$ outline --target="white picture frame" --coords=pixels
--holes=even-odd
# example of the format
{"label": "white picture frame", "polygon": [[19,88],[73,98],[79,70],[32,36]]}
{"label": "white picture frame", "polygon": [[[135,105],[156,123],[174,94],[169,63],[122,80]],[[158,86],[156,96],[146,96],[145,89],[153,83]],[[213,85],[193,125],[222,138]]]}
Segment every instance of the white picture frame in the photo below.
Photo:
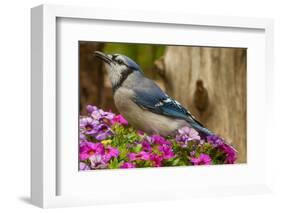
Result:
{"label": "white picture frame", "polygon": [[[248,127],[261,131],[261,126],[255,122],[256,114],[267,108],[267,117],[261,118],[264,124],[270,123],[273,111],[271,91],[273,75],[273,21],[269,19],[226,17],[165,13],[158,11],[151,12],[147,11],[124,11],[109,9],[76,7],[70,6],[42,5],[31,9],[31,29],[32,79],[32,99],[31,108],[32,116],[31,121],[32,125],[31,162],[31,199],[32,203],[43,208],[64,206],[87,205],[105,203],[168,199],[174,199],[203,196],[262,193],[271,191],[270,143],[273,131],[267,124],[264,138],[260,139],[252,137],[248,137],[250,144],[250,155],[246,165],[220,166],[209,168],[204,167],[184,169],[178,168],[165,168],[158,170],[150,169],[146,170],[138,169],[127,173],[116,171],[103,171],[99,173],[86,172],[84,177],[79,177],[75,174],[65,172],[67,178],[61,179],[60,172],[69,169],[58,165],[60,161],[66,161],[61,156],[62,149],[58,151],[58,140],[57,121],[59,116],[58,111],[58,91],[61,81],[56,75],[59,68],[58,53],[59,46],[58,39],[60,28],[59,20],[82,20],[92,21],[97,20],[101,23],[107,21],[117,22],[121,27],[123,23],[132,23],[145,25],[163,26],[168,29],[174,26],[192,26],[206,28],[214,30],[218,28],[230,32],[237,30],[256,31],[262,34],[257,41],[262,43],[256,66],[257,70],[257,78],[251,78],[248,74],[248,81],[253,85],[260,84],[259,91],[261,95],[261,106],[255,106],[256,96],[252,98],[247,110],[251,112],[248,116]],[[94,176],[98,176],[99,181],[106,181],[117,176],[128,182],[128,177],[141,181],[141,175],[145,180],[163,176],[163,180],[147,189],[143,184],[135,189],[140,193],[134,193],[130,186],[117,187],[118,192],[111,195],[99,193],[91,195],[86,195],[75,186],[78,180],[77,176],[83,183]],[[204,184],[200,187],[195,184],[193,188],[187,184],[180,185],[176,183],[162,190],[161,186],[167,181],[167,177],[176,178],[184,183],[185,178],[192,180],[201,180],[200,177],[205,176],[207,171],[214,184]],[[194,42],[200,46],[217,46],[219,42],[215,37],[206,42],[198,40]],[[215,175],[221,172],[222,177],[232,178],[234,174],[238,175],[232,180],[216,182]],[[267,151],[262,158],[267,160],[261,163],[257,158],[263,147]],[[267,141],[263,144],[259,143],[252,147],[253,139]],[[61,194],[60,189],[64,183],[69,190]],[[228,44],[239,45],[234,43],[235,34],[233,34]],[[145,194],[141,189],[150,190],[150,195]],[[248,62],[249,66],[254,63],[254,54],[252,59]],[[69,171],[73,171],[73,167],[78,165],[70,165]],[[73,33],[73,36],[69,34],[69,38],[74,38],[77,34]],[[250,87],[248,95],[254,94]],[[123,39],[119,36],[119,42]],[[69,150],[63,149],[63,153]],[[169,177],[173,171],[173,177]],[[251,47],[255,48],[254,42]],[[127,41],[127,37],[122,41]],[[115,187],[111,185],[107,187]]]}

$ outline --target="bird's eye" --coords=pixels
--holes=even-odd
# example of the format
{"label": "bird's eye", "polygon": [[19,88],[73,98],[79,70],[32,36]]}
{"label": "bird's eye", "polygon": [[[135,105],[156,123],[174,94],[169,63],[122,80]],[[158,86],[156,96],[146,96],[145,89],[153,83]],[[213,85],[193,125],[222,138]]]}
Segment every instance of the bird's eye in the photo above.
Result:
{"label": "bird's eye", "polygon": [[117,62],[119,64],[123,64],[123,61],[120,59],[118,59]]}

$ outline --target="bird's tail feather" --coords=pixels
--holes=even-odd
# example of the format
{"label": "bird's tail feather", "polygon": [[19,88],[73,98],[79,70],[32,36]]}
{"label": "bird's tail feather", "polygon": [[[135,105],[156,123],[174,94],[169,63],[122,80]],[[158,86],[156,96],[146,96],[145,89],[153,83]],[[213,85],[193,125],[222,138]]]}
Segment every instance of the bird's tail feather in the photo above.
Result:
{"label": "bird's tail feather", "polygon": [[[192,129],[193,128],[198,131],[200,136],[203,138],[207,138],[207,136],[215,135],[215,133],[214,133],[208,129],[204,127],[197,124],[193,124],[195,125],[192,125]],[[224,141],[224,143],[231,147],[236,153],[238,152],[233,146],[222,138]]]}
{"label": "bird's tail feather", "polygon": [[201,136],[206,137],[212,135],[214,135],[214,133],[208,129],[204,127],[197,124],[192,125],[193,128],[198,131]]}

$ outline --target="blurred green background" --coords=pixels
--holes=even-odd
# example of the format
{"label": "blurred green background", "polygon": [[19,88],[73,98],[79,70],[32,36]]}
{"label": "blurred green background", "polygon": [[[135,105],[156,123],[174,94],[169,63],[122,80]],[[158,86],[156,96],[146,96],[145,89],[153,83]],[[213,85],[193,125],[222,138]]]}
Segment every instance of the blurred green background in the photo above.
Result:
{"label": "blurred green background", "polygon": [[138,45],[134,44],[106,43],[103,49],[104,52],[109,54],[116,53],[125,55],[137,62],[143,70],[147,76],[153,78],[157,78],[159,77],[157,72],[153,72],[153,67],[154,61],[162,56],[163,56],[166,46],[162,45],[150,45],[146,44]]}

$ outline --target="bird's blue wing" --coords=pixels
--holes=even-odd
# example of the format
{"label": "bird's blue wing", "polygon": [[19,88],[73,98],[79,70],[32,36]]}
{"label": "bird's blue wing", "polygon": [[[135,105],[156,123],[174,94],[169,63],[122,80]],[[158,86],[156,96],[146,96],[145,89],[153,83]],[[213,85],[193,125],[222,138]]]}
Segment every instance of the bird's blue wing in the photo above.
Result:
{"label": "bird's blue wing", "polygon": [[135,103],[139,105],[141,107],[149,110],[155,113],[160,114],[167,116],[186,120],[187,122],[192,124],[202,126],[203,128],[203,125],[193,117],[189,111],[188,111],[183,107],[176,101],[163,92],[154,82],[148,79],[144,82],[142,82],[141,87],[139,85],[133,89],[135,94],[134,99]]}

